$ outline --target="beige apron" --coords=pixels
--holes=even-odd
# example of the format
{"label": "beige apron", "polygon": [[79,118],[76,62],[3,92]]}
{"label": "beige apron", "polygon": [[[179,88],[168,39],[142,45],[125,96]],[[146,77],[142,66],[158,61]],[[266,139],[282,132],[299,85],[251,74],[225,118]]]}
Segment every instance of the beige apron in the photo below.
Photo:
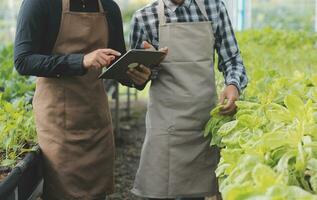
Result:
{"label": "beige apron", "polygon": [[[114,144],[111,120],[108,105],[108,101],[102,81],[97,79],[102,70],[90,70],[85,76],[78,76],[54,78],[37,78],[37,84],[36,91],[33,102],[39,143],[44,155],[44,200],[89,200],[104,199],[106,194],[113,192],[113,182]],[[108,29],[107,22],[104,10],[100,0],[99,1],[100,12],[92,13],[70,12],[69,5],[69,0],[62,0],[63,4],[63,10],[59,33],[53,51],[54,54],[62,54],[87,53],[100,48],[106,48],[108,44]]]}
{"label": "beige apron", "polygon": [[[162,64],[163,68],[159,75],[158,79],[152,82],[146,122],[147,130],[145,140],[142,151],[140,164],[132,192],[139,196],[151,198],[199,197],[213,195],[218,192],[218,185],[214,171],[219,160],[219,149],[209,147],[209,142],[203,135],[204,126],[210,117],[209,112],[217,102],[215,79],[213,64],[214,46],[215,42],[211,22],[207,20],[205,22],[175,23],[166,24],[166,18],[164,14],[164,2],[159,0],[158,12],[160,24],[159,35],[160,47],[169,47],[169,54]],[[206,19],[208,18],[203,0],[195,0]]]}

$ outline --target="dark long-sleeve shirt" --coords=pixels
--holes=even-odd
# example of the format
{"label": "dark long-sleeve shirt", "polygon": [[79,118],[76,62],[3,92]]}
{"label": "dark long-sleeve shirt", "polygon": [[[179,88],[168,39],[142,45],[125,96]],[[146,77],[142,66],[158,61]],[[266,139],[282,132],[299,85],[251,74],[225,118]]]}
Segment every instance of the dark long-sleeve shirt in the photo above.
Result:
{"label": "dark long-sleeve shirt", "polygon": [[[62,10],[62,0],[24,0],[21,7],[18,19],[17,31],[15,43],[14,56],[15,67],[20,74],[25,75],[30,75],[42,77],[54,77],[59,75],[70,76],[75,76],[84,75],[86,71],[83,67],[83,54],[55,55],[52,52],[59,32]],[[103,6],[106,13],[110,35],[109,42],[109,47],[124,54],[126,50],[123,32],[121,13],[117,4],[112,0],[101,0]],[[70,0],[70,7],[71,11],[84,12],[95,12],[99,11],[98,0],[93,0],[85,1],[87,6],[84,7],[81,0]],[[125,85],[132,86],[131,81],[127,80],[123,80],[121,83]]]}

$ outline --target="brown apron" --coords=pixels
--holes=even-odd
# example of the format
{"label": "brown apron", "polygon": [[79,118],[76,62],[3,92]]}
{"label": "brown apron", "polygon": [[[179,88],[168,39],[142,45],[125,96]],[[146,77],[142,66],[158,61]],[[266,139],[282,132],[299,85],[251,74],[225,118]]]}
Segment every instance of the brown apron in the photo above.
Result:
{"label": "brown apron", "polygon": [[153,198],[202,197],[215,195],[219,192],[215,172],[219,159],[219,150],[215,148],[210,148],[208,139],[203,137],[203,129],[210,117],[209,112],[217,103],[217,99],[213,58],[215,41],[212,24],[209,20],[203,0],[195,0],[206,20],[202,22],[166,23],[166,17],[164,13],[164,0],[158,0],[159,32],[160,47],[168,47],[170,52],[162,64],[162,69],[157,80],[152,81],[146,121],[146,135],[142,151],[140,164],[132,192],[139,196]]}
{"label": "brown apron", "polygon": [[[108,106],[108,101],[102,81],[97,79],[102,70],[90,70],[86,75],[82,76],[51,78],[38,78],[36,90],[33,103],[39,144],[43,152],[44,158],[44,192],[43,196],[44,200],[87,200],[104,199],[106,195],[113,192],[114,186],[113,182],[114,146],[111,118]],[[59,33],[52,54],[59,54],[88,53],[94,50],[107,47],[108,43],[108,29],[107,22],[104,10],[100,0],[99,1],[100,12],[94,13],[71,12],[69,8],[69,0],[63,0],[63,9]]]}

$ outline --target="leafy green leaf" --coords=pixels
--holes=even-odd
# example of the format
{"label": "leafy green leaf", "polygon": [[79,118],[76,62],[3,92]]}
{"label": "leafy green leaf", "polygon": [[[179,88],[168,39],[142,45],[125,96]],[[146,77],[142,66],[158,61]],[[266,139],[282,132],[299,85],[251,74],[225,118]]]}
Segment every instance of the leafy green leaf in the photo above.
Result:
{"label": "leafy green leaf", "polygon": [[221,126],[219,130],[218,131],[218,135],[222,136],[222,137],[227,135],[232,131],[233,131],[236,126],[238,125],[238,121],[236,120],[234,121],[232,121],[225,124]]}

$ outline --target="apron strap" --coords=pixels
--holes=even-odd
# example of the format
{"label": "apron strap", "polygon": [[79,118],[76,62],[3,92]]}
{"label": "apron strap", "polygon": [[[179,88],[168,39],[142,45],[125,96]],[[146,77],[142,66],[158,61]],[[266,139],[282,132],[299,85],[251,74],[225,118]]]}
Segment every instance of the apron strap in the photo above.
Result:
{"label": "apron strap", "polygon": [[[165,5],[163,1],[164,0],[159,0],[158,9],[159,24],[161,25],[165,25],[166,23],[165,9]],[[207,21],[209,20],[208,15],[206,9],[206,7],[204,3],[204,0],[194,0],[197,4],[197,5],[201,12],[204,16]]]}
{"label": "apron strap", "polygon": [[159,0],[158,9],[159,24],[162,25],[166,25],[166,21],[165,10],[165,5],[163,1],[164,0]]}
{"label": "apron strap", "polygon": [[209,18],[206,10],[206,7],[204,3],[204,0],[195,0],[199,8],[203,15],[204,15],[206,21],[207,20],[208,22]]}
{"label": "apron strap", "polygon": [[62,0],[63,12],[69,12],[70,10],[70,0]]}
{"label": "apron strap", "polygon": [[[62,6],[63,12],[70,12],[70,0],[62,0]],[[98,0],[99,8],[99,12],[101,13],[105,13],[104,8],[101,2],[101,0]]]}
{"label": "apron strap", "polygon": [[101,4],[101,0],[98,0],[99,6],[99,12],[101,13],[105,13],[105,12],[102,2]]}

